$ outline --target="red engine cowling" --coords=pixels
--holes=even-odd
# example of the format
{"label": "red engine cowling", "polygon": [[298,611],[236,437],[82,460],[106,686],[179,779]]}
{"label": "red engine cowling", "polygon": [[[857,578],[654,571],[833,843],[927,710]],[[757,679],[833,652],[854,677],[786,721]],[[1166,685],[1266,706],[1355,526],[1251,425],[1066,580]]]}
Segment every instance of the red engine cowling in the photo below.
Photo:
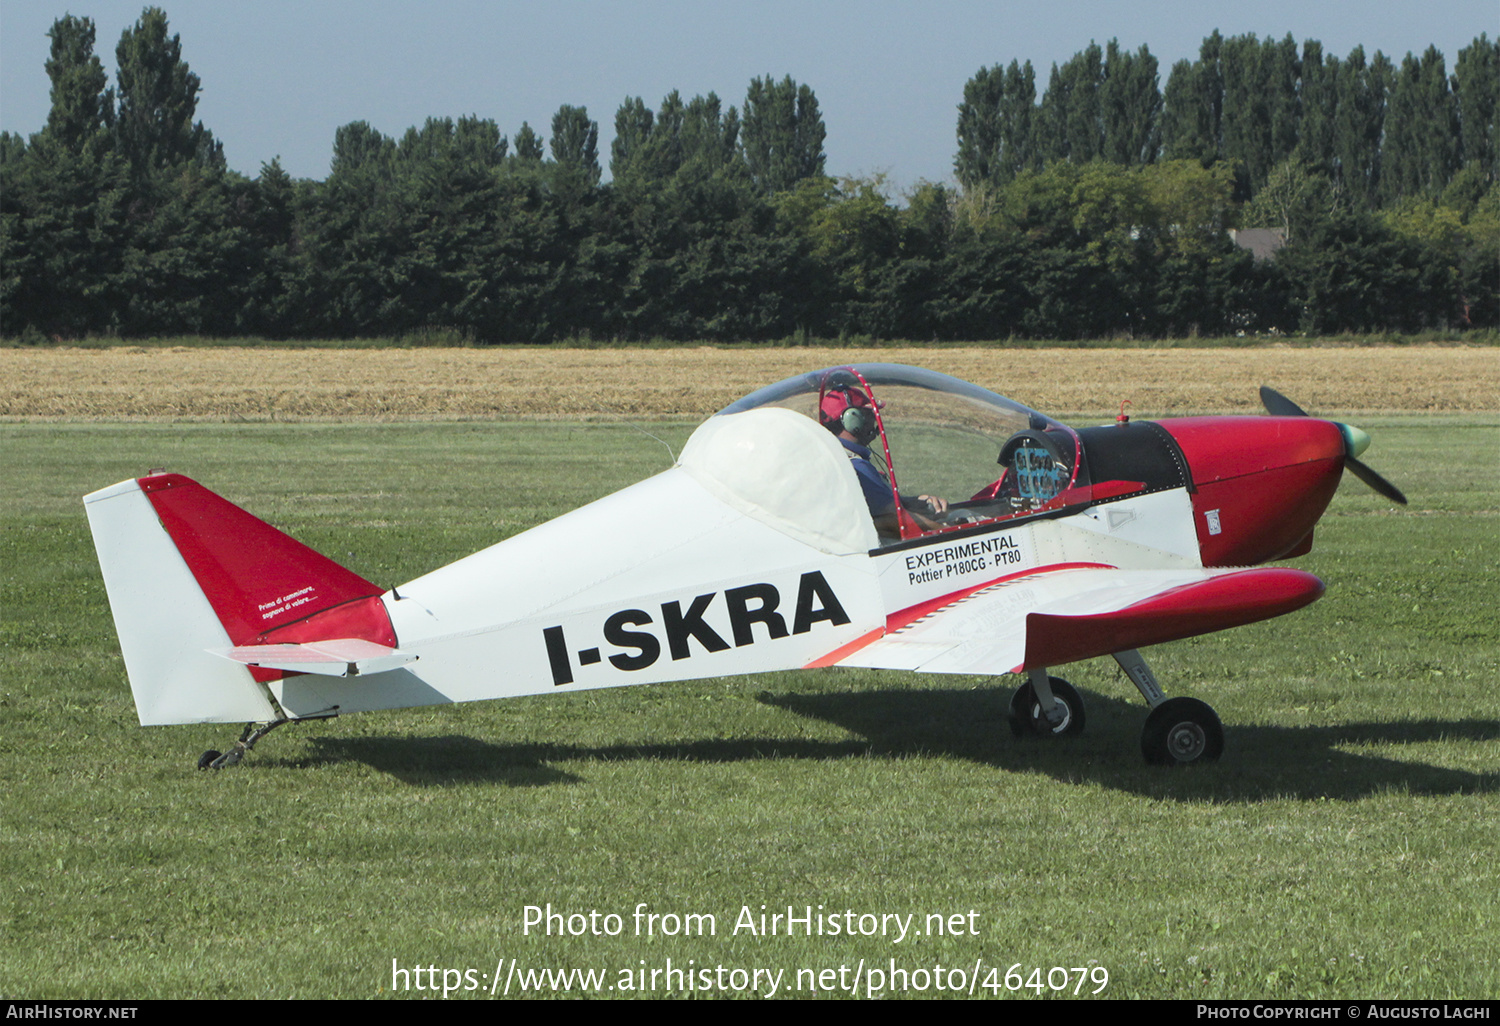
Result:
{"label": "red engine cowling", "polygon": [[1192,502],[1202,562],[1206,566],[1249,566],[1308,551],[1312,530],[1336,491],[1344,465],[1345,443],[1337,425],[1313,417],[1188,417],[1157,422],[1177,441],[1188,464],[1194,487]]}

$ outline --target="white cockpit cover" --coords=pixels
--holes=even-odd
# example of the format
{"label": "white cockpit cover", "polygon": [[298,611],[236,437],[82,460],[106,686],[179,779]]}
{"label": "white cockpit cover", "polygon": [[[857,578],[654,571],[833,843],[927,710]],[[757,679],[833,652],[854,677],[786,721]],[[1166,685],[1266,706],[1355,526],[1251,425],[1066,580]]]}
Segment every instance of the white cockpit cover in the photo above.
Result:
{"label": "white cockpit cover", "polygon": [[833,555],[868,551],[879,544],[875,529],[848,453],[830,432],[802,414],[780,407],[765,407],[711,417],[690,436],[678,464],[714,495],[748,515],[788,535]]}

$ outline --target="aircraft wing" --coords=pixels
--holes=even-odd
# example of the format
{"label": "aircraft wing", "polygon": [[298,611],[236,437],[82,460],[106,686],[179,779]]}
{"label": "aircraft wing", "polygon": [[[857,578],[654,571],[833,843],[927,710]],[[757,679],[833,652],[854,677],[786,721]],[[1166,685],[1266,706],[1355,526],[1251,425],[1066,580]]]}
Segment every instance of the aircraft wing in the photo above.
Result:
{"label": "aircraft wing", "polygon": [[1184,638],[1277,616],[1307,605],[1323,593],[1323,583],[1312,574],[1290,568],[1129,570],[1092,566],[1039,571],[995,583],[975,591],[892,614],[885,627],[830,653],[811,666],[837,665],[966,674],[1021,672]]}

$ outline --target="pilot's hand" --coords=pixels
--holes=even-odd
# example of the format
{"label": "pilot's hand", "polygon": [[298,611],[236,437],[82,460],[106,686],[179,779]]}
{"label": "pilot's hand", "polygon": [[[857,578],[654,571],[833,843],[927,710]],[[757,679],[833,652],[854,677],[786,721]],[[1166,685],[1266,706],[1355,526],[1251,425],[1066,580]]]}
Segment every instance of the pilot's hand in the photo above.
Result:
{"label": "pilot's hand", "polygon": [[946,513],[948,508],[948,504],[945,499],[936,496],[922,495],[918,495],[919,499],[926,502],[934,515],[940,516]]}

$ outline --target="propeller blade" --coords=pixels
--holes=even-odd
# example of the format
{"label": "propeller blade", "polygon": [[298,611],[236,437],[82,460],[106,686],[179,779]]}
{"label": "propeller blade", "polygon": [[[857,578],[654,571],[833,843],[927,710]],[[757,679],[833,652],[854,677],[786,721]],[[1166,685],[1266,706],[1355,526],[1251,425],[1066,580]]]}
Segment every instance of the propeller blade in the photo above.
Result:
{"label": "propeller blade", "polygon": [[[1380,474],[1356,457],[1370,445],[1368,433],[1349,425],[1337,424],[1345,442],[1345,467],[1380,495],[1405,506],[1408,501],[1403,493]],[[1261,386],[1259,393],[1263,406],[1272,416],[1309,416],[1309,414],[1294,402],[1268,386]]]}
{"label": "propeller blade", "polygon": [[1352,456],[1345,456],[1345,467],[1350,470],[1362,481],[1378,493],[1402,505],[1407,505],[1407,500],[1403,493],[1380,474],[1358,459]]}
{"label": "propeller blade", "polygon": [[1267,412],[1274,416],[1310,416],[1301,407],[1280,393],[1268,386],[1261,386],[1259,392],[1261,401]]}

